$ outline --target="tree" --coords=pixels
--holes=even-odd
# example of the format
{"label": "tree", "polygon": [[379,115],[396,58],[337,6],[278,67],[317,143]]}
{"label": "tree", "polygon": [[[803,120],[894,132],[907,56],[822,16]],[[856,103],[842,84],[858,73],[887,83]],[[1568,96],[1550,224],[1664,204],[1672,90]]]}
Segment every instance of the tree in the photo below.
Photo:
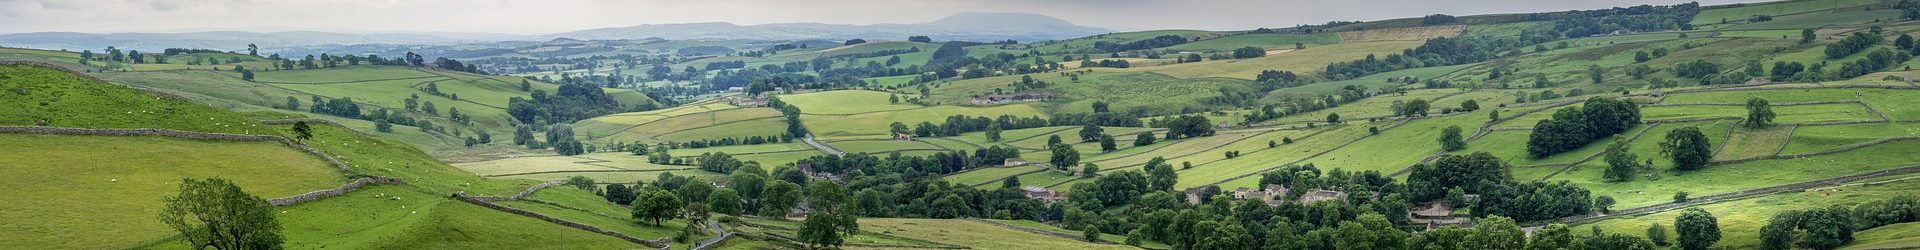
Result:
{"label": "tree", "polygon": [[1326,121],[1331,124],[1335,124],[1340,123],[1340,116],[1336,113],[1331,113],[1326,117]]}
{"label": "tree", "polygon": [[311,127],[304,121],[299,121],[294,124],[292,129],[295,134],[295,138],[302,140],[307,140],[312,138]]}
{"label": "tree", "polygon": [[683,205],[677,196],[664,190],[650,190],[644,191],[637,195],[632,207],[632,217],[637,220],[653,219],[655,226],[661,226],[662,220],[676,216]]}
{"label": "tree", "polygon": [[1082,229],[1083,235],[1083,239],[1089,242],[1097,242],[1101,234],[1098,228],[1092,225],[1088,225]]}
{"label": "tree", "polygon": [[1748,116],[1744,123],[1747,128],[1754,129],[1760,129],[1772,126],[1775,114],[1770,107],[1770,103],[1764,99],[1755,97],[1748,100],[1746,107],[1748,111]]}
{"label": "tree", "polygon": [[1076,149],[1071,145],[1060,145],[1052,147],[1051,151],[1052,155],[1049,161],[1054,167],[1060,170],[1066,170],[1069,168],[1078,164],[1080,156]]}
{"label": "tree", "polygon": [[247,50],[250,56],[258,56],[258,46],[255,44],[251,43],[247,45]]}
{"label": "tree", "polygon": [[1678,170],[1694,170],[1704,167],[1711,158],[1711,147],[1709,139],[1696,127],[1685,127],[1669,132],[1664,141],[1659,144],[1663,153],[1675,164],[1674,168]]}
{"label": "tree", "polygon": [[1512,219],[1500,216],[1492,216],[1484,219],[1474,227],[1475,235],[1465,243],[1471,249],[1523,249],[1526,243],[1526,235]]}
{"label": "tree", "polygon": [[725,214],[737,216],[741,214],[744,208],[744,204],[738,192],[730,188],[719,188],[708,194],[707,203],[711,210]]}
{"label": "tree", "polygon": [[843,188],[839,185],[830,181],[816,181],[808,183],[808,190],[809,196],[807,200],[810,207],[815,210],[833,213],[839,213],[851,199]]}
{"label": "tree", "polygon": [[[1090,177],[1098,174],[1100,167],[1093,163],[1082,163],[1083,167],[1080,174],[1083,177]],[[1014,179],[1013,177],[1008,179]]]}
{"label": "tree", "polygon": [[1144,131],[1136,135],[1136,139],[1134,142],[1135,147],[1149,145],[1155,143],[1156,138],[1151,131]]}
{"label": "tree", "polygon": [[1600,84],[1604,82],[1604,69],[1597,65],[1589,65],[1587,68],[1587,72],[1591,81],[1596,84]]}
{"label": "tree", "polygon": [[1233,50],[1232,54],[1233,58],[1238,59],[1256,58],[1265,56],[1266,52],[1265,50],[1257,47],[1248,46]]}
{"label": "tree", "polygon": [[843,243],[842,234],[840,228],[841,220],[853,220],[854,216],[846,216],[829,213],[813,214],[807,217],[798,233],[799,238],[808,245],[809,248],[816,249],[831,249],[836,248]]}
{"label": "tree", "polygon": [[1112,152],[1117,150],[1117,144],[1113,136],[1102,134],[1099,139],[1102,152]]}
{"label": "tree", "polygon": [[1596,198],[1593,204],[1595,209],[1600,211],[1604,213],[1610,211],[1611,206],[1615,205],[1616,200],[1609,196],[1602,195]]}
{"label": "tree", "polygon": [[1668,244],[1668,239],[1665,227],[1657,223],[1654,223],[1647,228],[1646,233],[1647,238],[1655,244],[1660,246],[1664,246]]}
{"label": "tree", "polygon": [[1458,126],[1450,126],[1442,130],[1442,135],[1438,140],[1443,150],[1449,152],[1464,149],[1467,145],[1462,134],[1462,129]]}
{"label": "tree", "polygon": [[985,135],[989,141],[998,141],[1002,139],[1001,134],[1002,130],[998,124],[993,124],[988,127],[987,131],[985,131]]}
{"label": "tree", "polygon": [[1675,219],[1675,231],[1679,248],[1687,250],[1701,250],[1706,249],[1722,238],[1716,218],[1710,213],[1698,207],[1685,209],[1680,216]]}
{"label": "tree", "polygon": [[1084,142],[1088,142],[1095,141],[1099,140],[1104,133],[1103,129],[1099,125],[1089,124],[1083,126],[1079,133],[1079,138]]}
{"label": "tree", "polygon": [[199,179],[187,178],[182,180],[179,195],[164,199],[165,208],[159,216],[160,220],[177,231],[195,248],[211,247],[224,250],[243,249],[280,249],[284,239],[280,232],[280,227],[269,203],[264,199],[247,193],[232,182],[219,178]]}
{"label": "tree", "polygon": [[1058,134],[1054,134],[1049,136],[1047,143],[1047,149],[1052,149],[1060,145],[1063,145],[1063,140]]}
{"label": "tree", "polygon": [[597,182],[589,177],[575,175],[568,178],[564,183],[564,185],[572,186],[579,189],[584,190],[593,191]]}
{"label": "tree", "polygon": [[1109,104],[1103,101],[1095,101],[1091,106],[1094,113],[1105,113],[1110,112],[1109,108]]}
{"label": "tree", "polygon": [[1673,203],[1683,203],[1689,201],[1689,194],[1684,191],[1677,191],[1672,197]]}
{"label": "tree", "polygon": [[1405,116],[1427,116],[1430,108],[1430,103],[1423,99],[1413,99],[1402,106],[1404,110],[1400,113]]}
{"label": "tree", "polygon": [[1636,170],[1641,167],[1636,155],[1627,152],[1629,148],[1628,144],[1622,140],[1617,140],[1605,150],[1605,161],[1608,165],[1608,168],[1604,170],[1603,177],[1607,182],[1616,182],[1631,181],[1634,177]]}
{"label": "tree", "polygon": [[625,185],[616,183],[617,184],[611,184],[606,187],[604,197],[608,201],[616,204],[625,205],[630,205],[636,197],[636,193]]}

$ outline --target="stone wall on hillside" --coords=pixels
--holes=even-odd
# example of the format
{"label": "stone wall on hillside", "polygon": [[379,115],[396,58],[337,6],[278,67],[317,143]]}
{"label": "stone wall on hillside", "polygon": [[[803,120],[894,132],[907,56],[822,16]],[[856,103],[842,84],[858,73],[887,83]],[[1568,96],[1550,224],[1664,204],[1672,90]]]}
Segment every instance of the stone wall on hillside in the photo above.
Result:
{"label": "stone wall on hillside", "polygon": [[375,176],[373,177],[361,177],[340,187],[332,189],[314,191],[304,194],[288,197],[267,200],[272,206],[287,206],[325,198],[340,196],[351,192],[370,184],[383,184],[404,185],[406,181],[396,178]]}

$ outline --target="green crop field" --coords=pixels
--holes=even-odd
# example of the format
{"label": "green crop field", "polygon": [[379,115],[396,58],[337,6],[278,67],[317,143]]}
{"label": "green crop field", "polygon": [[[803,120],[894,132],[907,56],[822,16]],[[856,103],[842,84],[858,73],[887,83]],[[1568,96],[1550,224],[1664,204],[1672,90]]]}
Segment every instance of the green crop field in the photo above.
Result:
{"label": "green crop field", "polygon": [[1830,10],[1834,8],[1847,7],[1878,3],[1880,1],[1870,0],[1798,0],[1751,4],[1739,7],[1707,9],[1700,12],[1691,23],[1696,26],[1720,23],[1723,19],[1729,22],[1742,22],[1751,17],[1758,15],[1783,16],[1793,14],[1813,12],[1821,10]]}

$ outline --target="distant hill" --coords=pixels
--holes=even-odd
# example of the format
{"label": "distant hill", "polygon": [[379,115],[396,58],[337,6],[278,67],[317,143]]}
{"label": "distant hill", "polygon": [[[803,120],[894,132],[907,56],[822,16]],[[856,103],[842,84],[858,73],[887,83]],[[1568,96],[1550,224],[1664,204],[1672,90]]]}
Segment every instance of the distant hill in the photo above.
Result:
{"label": "distant hill", "polygon": [[1057,40],[1113,32],[1106,29],[1076,25],[1064,20],[1042,15],[1023,13],[990,13],[964,12],[926,23],[856,25],[813,23],[784,23],[753,25],[741,25],[717,22],[705,23],[659,24],[593,29],[553,34],[542,36],[542,40],[560,37],[589,40],[634,39],[653,37],[676,40],[701,39],[790,40],[809,39],[849,39],[853,38],[903,40],[909,36],[924,35],[940,40],[994,41],[1011,39],[1022,41]]}
{"label": "distant hill", "polygon": [[375,33],[363,34],[303,31],[294,31],[263,33],[238,31],[210,31],[206,32],[165,33],[105,33],[43,32],[0,35],[0,46],[51,49],[81,50],[86,49],[99,50],[108,46],[114,46],[126,49],[157,51],[167,48],[191,48],[242,51],[250,43],[259,45],[264,50],[289,47],[335,44],[439,44],[526,39],[530,36],[483,33],[460,33],[438,32],[412,33]]}

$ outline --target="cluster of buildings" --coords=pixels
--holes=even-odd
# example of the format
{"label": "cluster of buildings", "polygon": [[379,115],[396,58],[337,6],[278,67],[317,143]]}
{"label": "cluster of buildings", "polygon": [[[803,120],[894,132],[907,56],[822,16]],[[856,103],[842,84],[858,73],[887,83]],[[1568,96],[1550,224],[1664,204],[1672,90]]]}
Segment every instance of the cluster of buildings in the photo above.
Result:
{"label": "cluster of buildings", "polygon": [[[1276,184],[1269,184],[1258,190],[1243,187],[1236,189],[1229,194],[1232,198],[1241,200],[1258,199],[1265,201],[1269,205],[1276,206],[1281,204],[1288,199],[1288,195],[1291,190],[1288,186]],[[1301,203],[1310,203],[1331,200],[1344,200],[1348,196],[1345,192],[1317,189],[1303,194],[1295,200]],[[1190,188],[1185,190],[1187,203],[1198,206],[1204,198],[1205,188]]]}

